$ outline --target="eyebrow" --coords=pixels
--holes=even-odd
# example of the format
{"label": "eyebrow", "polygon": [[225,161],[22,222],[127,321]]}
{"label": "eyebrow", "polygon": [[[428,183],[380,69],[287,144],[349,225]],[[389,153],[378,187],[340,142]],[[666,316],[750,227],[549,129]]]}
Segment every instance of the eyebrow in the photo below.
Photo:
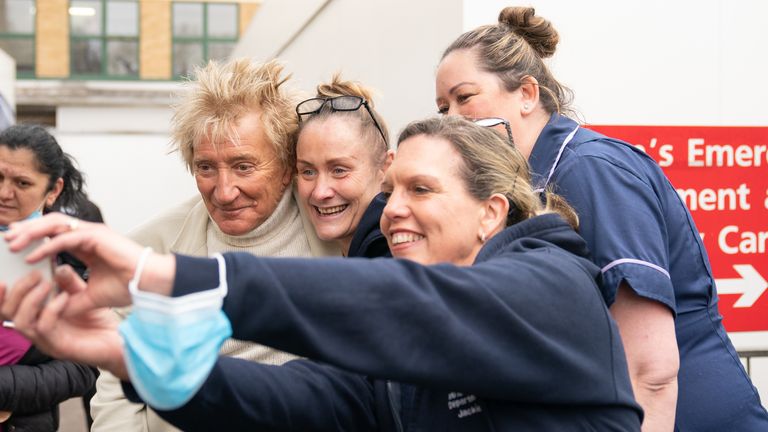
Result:
{"label": "eyebrow", "polygon": [[[229,164],[244,161],[259,163],[262,161],[262,158],[258,156],[246,153],[242,153],[240,154],[233,155],[222,162]],[[193,163],[212,163],[212,159],[205,157],[198,158],[193,158]]]}
{"label": "eyebrow", "polygon": [[449,89],[449,94],[453,94],[458,88],[464,85],[471,85],[476,83],[472,82],[463,81],[455,85]]}
{"label": "eyebrow", "polygon": [[[458,88],[464,85],[472,85],[476,84],[473,82],[463,81],[456,84],[449,89],[448,93],[449,95],[453,95],[455,93]],[[439,102],[443,99],[439,97],[437,99],[436,97],[436,102]]]}
{"label": "eyebrow", "polygon": [[406,178],[410,182],[430,182],[440,184],[440,180],[439,177],[430,175],[419,174]]}
{"label": "eyebrow", "polygon": [[[348,163],[351,161],[358,161],[359,159],[353,156],[345,156],[343,157],[339,157],[333,158],[323,162],[323,164],[331,165],[336,164],[341,164]],[[302,163],[306,164],[313,165],[313,163],[303,159],[297,157],[297,163]]]}

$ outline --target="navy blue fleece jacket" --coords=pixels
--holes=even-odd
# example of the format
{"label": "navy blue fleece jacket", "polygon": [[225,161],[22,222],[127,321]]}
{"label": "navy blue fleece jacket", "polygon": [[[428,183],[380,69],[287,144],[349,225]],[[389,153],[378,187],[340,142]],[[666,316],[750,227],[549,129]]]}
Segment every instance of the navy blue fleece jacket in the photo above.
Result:
{"label": "navy blue fleece jacket", "polygon": [[[271,259],[242,254],[226,254],[229,293],[223,307],[231,321],[236,339],[251,340],[333,365],[301,360],[277,368],[222,357],[197,395],[181,409],[160,414],[183,429],[225,428],[271,430],[420,430],[448,431],[561,430],[639,430],[642,412],[634,400],[618,331],[608,312],[595,282],[600,270],[587,260],[584,241],[556,215],[543,215],[512,226],[488,241],[471,267],[460,267],[448,264],[424,266],[402,259]],[[174,296],[212,288],[219,282],[216,260],[178,256]],[[371,382],[380,378],[417,386],[394,399]]]}

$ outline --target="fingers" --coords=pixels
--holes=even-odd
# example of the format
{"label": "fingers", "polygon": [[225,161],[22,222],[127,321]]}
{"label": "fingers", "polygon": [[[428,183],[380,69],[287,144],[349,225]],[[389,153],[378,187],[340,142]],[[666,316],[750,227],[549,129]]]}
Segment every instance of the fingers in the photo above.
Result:
{"label": "fingers", "polygon": [[10,224],[9,230],[5,235],[6,240],[10,242],[13,251],[17,251],[25,247],[31,241],[48,237],[52,237],[71,230],[87,223],[80,221],[73,223],[75,219],[69,216],[59,213],[50,213],[41,218],[25,221],[17,222]]}
{"label": "fingers", "polygon": [[43,335],[48,334],[54,330],[55,326],[61,318],[61,315],[69,299],[69,294],[65,292],[61,292],[51,301],[45,306],[40,314],[37,324],[37,331]]}
{"label": "fingers", "polygon": [[[26,257],[26,261],[30,263],[34,263],[46,257],[55,255],[64,251],[68,251],[79,258],[81,257],[79,253],[88,240],[93,236],[90,229],[78,228],[78,230],[73,232],[66,232],[58,235],[43,243],[29,253]],[[24,233],[11,241],[9,245],[12,251],[16,251],[20,250],[29,244],[24,242],[26,233]]]}
{"label": "fingers", "polygon": [[84,291],[87,286],[84,280],[68,265],[64,265],[56,267],[54,274],[54,279],[57,285],[61,290],[72,294]]}
{"label": "fingers", "polygon": [[30,291],[41,281],[42,277],[41,273],[38,271],[33,271],[20,279],[15,283],[10,291],[4,294],[4,299],[0,308],[0,315],[9,319],[13,319],[22,301],[29,291]]}
{"label": "fingers", "polygon": [[[17,329],[30,339],[36,342],[38,334],[36,326],[40,312],[51,290],[51,282],[40,280],[21,301],[18,308],[13,316],[13,321]],[[14,296],[16,287],[14,287]]]}

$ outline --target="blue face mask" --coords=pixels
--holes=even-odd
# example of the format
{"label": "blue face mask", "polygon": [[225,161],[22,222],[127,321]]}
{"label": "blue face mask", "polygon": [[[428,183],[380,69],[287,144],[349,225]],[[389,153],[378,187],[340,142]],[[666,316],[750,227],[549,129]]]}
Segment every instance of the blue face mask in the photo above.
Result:
{"label": "blue face mask", "polygon": [[218,288],[181,297],[172,298],[132,289],[133,303],[132,314],[118,327],[125,343],[125,360],[130,379],[137,392],[150,406],[162,410],[171,410],[182,406],[192,398],[203,384],[217,360],[221,345],[232,333],[230,322],[221,310],[222,302],[227,290],[223,256],[217,255],[219,262],[220,284]]}
{"label": "blue face mask", "polygon": [[[36,219],[42,217],[42,210],[36,210],[26,218],[23,220],[31,220]],[[8,226],[6,225],[0,225],[0,232],[3,232],[8,230]]]}

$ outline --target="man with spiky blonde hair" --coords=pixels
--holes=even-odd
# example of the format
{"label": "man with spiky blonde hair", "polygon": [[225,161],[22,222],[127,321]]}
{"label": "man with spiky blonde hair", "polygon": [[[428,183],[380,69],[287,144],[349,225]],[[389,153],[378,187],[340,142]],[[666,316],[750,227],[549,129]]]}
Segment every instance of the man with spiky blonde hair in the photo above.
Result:
{"label": "man with spiky blonde hair", "polygon": [[[338,255],[339,251],[317,239],[311,224],[304,218],[295,200],[291,187],[295,166],[295,135],[297,128],[294,97],[284,88],[288,77],[283,75],[283,67],[276,61],[259,64],[246,59],[234,59],[224,63],[211,62],[197,71],[195,79],[186,83],[186,91],[176,107],[172,122],[173,144],[194,176],[200,194],[137,228],[132,234],[133,239],[158,251],[208,256],[218,252],[240,251],[262,256],[313,256]],[[176,430],[144,405],[131,403],[124,397],[118,378],[103,372],[97,383],[97,393],[92,401],[93,431],[126,431],[155,432]],[[224,343],[222,354],[270,364],[281,364],[295,357],[266,347],[231,339]]]}

